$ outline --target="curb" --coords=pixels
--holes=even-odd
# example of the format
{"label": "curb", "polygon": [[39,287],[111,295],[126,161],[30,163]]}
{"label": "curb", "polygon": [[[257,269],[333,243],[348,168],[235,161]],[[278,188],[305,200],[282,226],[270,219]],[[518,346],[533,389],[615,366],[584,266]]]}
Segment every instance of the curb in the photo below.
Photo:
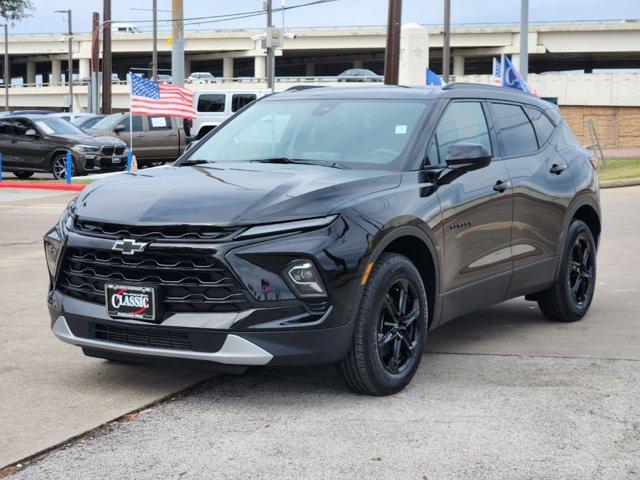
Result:
{"label": "curb", "polygon": [[601,189],[602,188],[612,188],[621,187],[636,186],[640,185],[640,178],[633,178],[631,179],[611,180],[605,181],[601,181],[599,185]]}
{"label": "curb", "polygon": [[62,184],[34,182],[12,181],[0,181],[0,188],[34,189],[67,191],[81,191],[85,188],[86,184]]}

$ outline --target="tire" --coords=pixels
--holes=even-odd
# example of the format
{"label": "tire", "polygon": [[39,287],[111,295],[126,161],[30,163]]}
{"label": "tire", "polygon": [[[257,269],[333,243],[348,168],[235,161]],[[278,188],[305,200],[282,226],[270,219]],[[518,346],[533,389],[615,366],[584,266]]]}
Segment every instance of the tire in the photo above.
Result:
{"label": "tire", "polygon": [[[397,254],[383,254],[377,262],[366,283],[355,321],[354,333],[352,345],[346,357],[337,364],[337,368],[351,389],[359,393],[381,396],[399,392],[411,381],[419,365],[423,351],[427,332],[428,302],[424,284],[418,270],[407,257]],[[401,307],[401,289],[405,292],[404,308]],[[409,317],[413,318],[412,323],[406,323]]]}
{"label": "tire", "polygon": [[580,220],[574,219],[569,227],[561,259],[558,277],[552,287],[536,296],[539,308],[547,319],[560,322],[572,322],[577,321],[584,317],[588,311],[592,302],[596,283],[596,245],[591,231],[585,223]]}
{"label": "tire", "polygon": [[16,172],[11,172],[19,179],[26,179],[31,177],[32,175],[33,177],[34,172],[20,171],[14,171]]}
{"label": "tire", "polygon": [[[55,180],[64,180],[66,175],[66,153],[58,153],[53,156],[51,163],[51,172]],[[82,171],[77,173],[76,162],[72,160],[72,177],[77,175],[81,175]]]}

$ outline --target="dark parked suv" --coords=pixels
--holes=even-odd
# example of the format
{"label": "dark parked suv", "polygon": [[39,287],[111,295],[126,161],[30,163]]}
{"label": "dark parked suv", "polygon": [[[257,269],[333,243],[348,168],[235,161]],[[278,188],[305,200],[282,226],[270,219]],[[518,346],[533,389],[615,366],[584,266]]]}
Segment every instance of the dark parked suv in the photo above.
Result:
{"label": "dark parked suv", "polygon": [[3,170],[12,172],[19,178],[29,178],[36,172],[49,172],[57,179],[64,179],[66,171],[66,157],[68,152],[72,152],[72,175],[80,175],[90,172],[120,170],[126,168],[126,146],[123,141],[106,136],[100,137],[92,137],[66,120],[48,115],[17,115],[0,117],[0,151],[3,155]]}
{"label": "dark parked suv", "polygon": [[335,362],[351,389],[382,396],[407,386],[419,365],[428,331],[456,317],[520,295],[538,303],[543,314],[553,321],[572,322],[585,316],[594,296],[597,246],[601,230],[597,172],[591,156],[579,144],[555,106],[528,94],[489,86],[453,84],[444,88],[318,88],[274,94],[253,103],[210,133],[168,169],[109,178],[92,184],[68,208],[44,240],[51,281],[48,299],[53,333],[61,340],[81,347],[86,355],[117,360],[185,363],[238,373],[253,365],[285,365]]}

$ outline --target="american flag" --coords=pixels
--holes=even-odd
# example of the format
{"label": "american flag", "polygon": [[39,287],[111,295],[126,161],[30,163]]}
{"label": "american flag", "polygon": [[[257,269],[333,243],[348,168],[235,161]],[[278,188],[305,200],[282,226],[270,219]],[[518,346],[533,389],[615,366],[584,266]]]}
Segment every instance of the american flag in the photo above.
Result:
{"label": "american flag", "polygon": [[193,104],[193,92],[187,89],[181,87],[168,84],[159,84],[136,75],[132,75],[131,96],[131,113],[135,115],[170,116],[185,118],[195,118],[196,114]]}

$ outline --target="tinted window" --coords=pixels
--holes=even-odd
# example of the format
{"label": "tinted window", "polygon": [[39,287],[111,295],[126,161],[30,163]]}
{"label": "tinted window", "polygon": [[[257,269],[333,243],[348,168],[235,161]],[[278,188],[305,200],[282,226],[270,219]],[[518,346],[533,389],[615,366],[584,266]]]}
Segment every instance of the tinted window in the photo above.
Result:
{"label": "tinted window", "polygon": [[204,94],[199,96],[197,110],[200,112],[224,112],[225,108],[225,94]]}
{"label": "tinted window", "polygon": [[544,145],[552,134],[555,127],[549,118],[541,111],[537,109],[529,107],[525,107],[525,110],[535,129],[538,140],[540,146]]}
{"label": "tinted window", "polygon": [[5,120],[0,120],[0,135],[7,135],[11,134],[11,124],[9,121]]}
{"label": "tinted window", "polygon": [[232,94],[232,112],[235,112],[242,108],[256,99],[257,96],[254,94]]}
{"label": "tinted window", "polygon": [[81,128],[86,129],[90,128],[97,124],[102,118],[100,117],[95,117],[84,121],[80,124]]}
{"label": "tinted window", "polygon": [[29,121],[22,119],[12,120],[13,128],[13,134],[21,136],[25,135],[26,131],[30,129],[35,129],[33,125]]}
{"label": "tinted window", "polygon": [[172,129],[171,117],[148,117],[148,124],[149,130],[168,130]]}
{"label": "tinted window", "polygon": [[[134,116],[132,121],[133,131],[138,132],[143,131],[143,122],[141,116]],[[117,124],[124,126],[124,132],[129,132],[130,121],[129,118],[125,118]]]}
{"label": "tinted window", "polygon": [[493,108],[496,118],[497,124],[501,137],[504,156],[519,155],[533,152],[537,150],[538,146],[534,130],[531,123],[521,107],[517,105],[494,103]]}
{"label": "tinted window", "polygon": [[[492,150],[487,125],[482,106],[479,102],[455,102],[448,107],[436,130],[436,139],[438,147],[439,156],[442,162],[446,157],[447,152],[450,146],[458,142],[464,142],[477,143],[483,145],[490,154]],[[432,154],[429,157],[432,162],[431,158]]]}

